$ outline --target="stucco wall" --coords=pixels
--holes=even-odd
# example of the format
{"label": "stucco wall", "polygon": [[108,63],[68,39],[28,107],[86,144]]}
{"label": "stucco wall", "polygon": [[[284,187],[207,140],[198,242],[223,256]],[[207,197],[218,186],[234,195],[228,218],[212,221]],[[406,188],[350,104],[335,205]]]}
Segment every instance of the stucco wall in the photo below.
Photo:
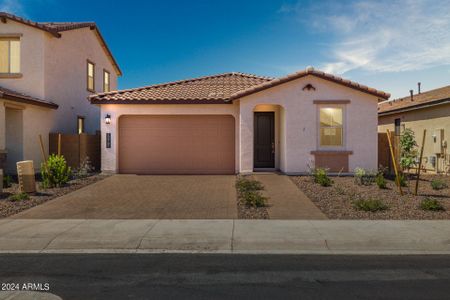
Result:
{"label": "stucco wall", "polygon": [[[285,156],[281,158],[280,169],[287,173],[302,173],[308,171],[308,165],[312,163],[314,158],[309,152],[320,149],[318,143],[318,106],[312,102],[316,100],[351,100],[350,104],[344,104],[344,134],[345,146],[338,150],[354,151],[349,158],[349,167],[350,171],[357,167],[372,169],[377,169],[377,98],[373,96],[312,76],[307,76],[240,99],[240,165],[241,172],[251,172],[253,168],[253,109],[260,104],[279,104],[284,110],[284,115],[280,119],[284,118],[285,144]],[[316,89],[315,91],[303,91],[303,87],[310,82]]]}
{"label": "stucco wall", "polygon": [[5,120],[5,134],[3,138],[8,152],[7,157],[7,164],[6,173],[16,173],[15,162],[22,160],[34,160],[35,171],[39,171],[42,160],[42,156],[40,148],[39,135],[41,135],[43,140],[45,151],[48,152],[48,133],[52,124],[52,119],[54,118],[55,110],[32,105],[20,104],[6,100],[0,99],[0,120]]}
{"label": "stucco wall", "polygon": [[109,70],[111,77],[111,90],[117,90],[117,76],[112,64],[106,55],[99,42],[94,31],[87,28],[62,32],[62,38],[57,38],[47,37],[45,44],[45,85],[46,97],[59,105],[56,121],[51,131],[57,131],[63,133],[76,133],[77,127],[77,116],[85,116],[85,128],[86,132],[91,134],[100,129],[100,111],[98,107],[90,104],[86,98],[92,93],[87,91],[87,76],[86,78],[87,59],[95,63],[95,88],[96,92],[103,92],[103,69]]}
{"label": "stucco wall", "polygon": [[[236,151],[236,172],[239,171],[239,122],[239,108],[237,104],[217,104],[195,105],[141,105],[137,104],[127,105],[113,105],[101,105],[101,133],[102,131],[101,151],[102,171],[116,173],[118,170],[118,132],[120,116],[125,115],[185,115],[207,114],[210,115],[232,115],[235,119],[235,124],[236,139],[235,143]],[[112,144],[110,149],[106,149],[106,133],[111,133],[111,138]],[[104,118],[107,114],[111,115],[111,122],[109,125],[104,123]]]}
{"label": "stucco wall", "polygon": [[0,78],[0,86],[21,92],[38,98],[45,99],[44,74],[44,56],[45,48],[44,41],[50,34],[43,31],[8,19],[6,23],[0,23],[0,34],[21,34],[21,72],[23,76],[20,78]]}
{"label": "stucco wall", "polygon": [[[424,150],[424,155],[425,159],[424,161],[426,169],[435,169],[431,163],[430,156],[435,156],[434,149],[434,142],[433,135],[436,129],[444,129],[444,140],[446,140],[448,145],[446,152],[450,155],[450,104],[446,104],[418,110],[379,117],[379,122],[378,131],[384,133],[385,133],[387,128],[393,132],[395,119],[400,118],[401,120],[401,124],[406,128],[412,129],[414,131],[417,143],[421,146],[423,137],[423,130],[426,129],[427,131]],[[438,170],[443,170],[443,159],[438,159],[436,166],[440,169]]]}

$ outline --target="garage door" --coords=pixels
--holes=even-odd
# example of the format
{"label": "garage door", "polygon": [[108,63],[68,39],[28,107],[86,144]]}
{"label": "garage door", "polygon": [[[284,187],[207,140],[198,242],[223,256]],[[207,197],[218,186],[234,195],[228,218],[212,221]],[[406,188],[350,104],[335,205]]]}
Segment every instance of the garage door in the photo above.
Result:
{"label": "garage door", "polygon": [[119,173],[142,174],[235,174],[235,121],[233,116],[226,115],[139,115],[137,116],[121,116],[119,122]]}

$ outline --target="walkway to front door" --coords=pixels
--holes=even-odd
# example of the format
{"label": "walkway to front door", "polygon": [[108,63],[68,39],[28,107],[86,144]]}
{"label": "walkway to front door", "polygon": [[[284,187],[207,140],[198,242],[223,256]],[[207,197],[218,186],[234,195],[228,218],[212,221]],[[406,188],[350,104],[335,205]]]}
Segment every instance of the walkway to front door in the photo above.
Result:
{"label": "walkway to front door", "polygon": [[255,174],[254,176],[256,180],[260,181],[265,187],[264,192],[269,198],[269,204],[268,211],[270,219],[310,219],[314,220],[323,219],[328,219],[300,189],[295,185],[288,176],[276,174]]}

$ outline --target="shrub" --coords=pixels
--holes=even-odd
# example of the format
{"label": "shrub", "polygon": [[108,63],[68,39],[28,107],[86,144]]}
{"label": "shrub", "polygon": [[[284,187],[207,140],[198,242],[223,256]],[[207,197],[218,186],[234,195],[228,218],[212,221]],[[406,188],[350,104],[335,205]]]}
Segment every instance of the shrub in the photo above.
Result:
{"label": "shrub", "polygon": [[400,165],[403,170],[409,170],[412,166],[416,164],[417,156],[417,144],[415,138],[414,131],[408,128],[404,130],[400,138],[399,144],[400,148]]}
{"label": "shrub", "polygon": [[264,186],[259,181],[253,180],[248,179],[244,177],[241,178],[236,181],[236,185],[237,189],[241,192],[253,191],[262,190],[264,189]]}
{"label": "shrub", "polygon": [[94,167],[93,167],[89,158],[90,157],[85,157],[80,164],[79,168],[75,170],[74,175],[77,178],[84,178],[88,176],[94,171]]}
{"label": "shrub", "polygon": [[382,189],[386,189],[387,187],[387,183],[384,177],[384,174],[381,172],[380,171],[377,175],[375,180],[378,187],[378,188]]}
{"label": "shrub", "polygon": [[355,209],[370,212],[375,212],[384,210],[388,209],[387,205],[386,205],[381,201],[382,200],[369,198],[370,199],[360,199],[353,201],[353,206]]}
{"label": "shrub", "polygon": [[71,168],[67,166],[66,160],[63,156],[59,155],[51,154],[47,161],[41,165],[41,172],[43,183],[42,183],[44,188],[59,187],[67,183],[71,175]]}
{"label": "shrub", "polygon": [[405,174],[404,173],[400,173],[399,176],[399,180],[398,178],[401,187],[407,187],[407,178]]}
{"label": "shrub", "polygon": [[334,186],[334,188],[335,192],[339,195],[345,195],[346,193],[345,189],[341,185],[338,185]]}
{"label": "shrub", "polygon": [[359,185],[363,185],[367,186],[372,185],[375,181],[376,174],[374,172],[368,171],[362,168],[356,168],[354,171],[355,182]]}
{"label": "shrub", "polygon": [[268,198],[261,195],[262,194],[258,191],[247,191],[242,194],[242,196],[244,199],[245,203],[247,206],[258,207],[262,207],[266,206],[266,205]]}
{"label": "shrub", "polygon": [[4,175],[3,178],[3,188],[7,188],[11,187],[13,179],[12,178],[10,175]]}
{"label": "shrub", "polygon": [[420,204],[420,208],[423,210],[430,211],[444,211],[445,209],[440,203],[438,200],[431,198],[426,198],[422,200]]}
{"label": "shrub", "polygon": [[24,192],[17,194],[15,194],[13,195],[8,198],[11,202],[16,202],[20,201],[27,200],[29,199],[29,195],[26,193],[22,193]]}
{"label": "shrub", "polygon": [[433,190],[439,190],[447,188],[448,186],[443,180],[439,179],[433,179],[431,182],[431,186]]}
{"label": "shrub", "polygon": [[314,182],[319,184],[324,187],[326,187],[331,186],[333,182],[329,176],[327,170],[323,168],[317,168],[312,170],[312,175],[314,179]]}

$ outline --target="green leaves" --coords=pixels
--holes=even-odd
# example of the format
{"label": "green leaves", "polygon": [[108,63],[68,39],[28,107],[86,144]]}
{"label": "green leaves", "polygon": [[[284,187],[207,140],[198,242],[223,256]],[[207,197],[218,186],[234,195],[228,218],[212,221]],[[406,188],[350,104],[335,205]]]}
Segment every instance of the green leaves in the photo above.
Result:
{"label": "green leaves", "polygon": [[415,138],[414,132],[410,129],[405,129],[402,134],[399,141],[400,145],[400,165],[403,170],[411,168],[416,162],[418,154],[417,144]]}
{"label": "green leaves", "polygon": [[41,173],[43,181],[43,187],[46,188],[59,187],[65,184],[69,181],[71,174],[71,168],[67,166],[66,159],[61,155],[57,155],[53,154],[48,158],[47,162],[41,165]]}

